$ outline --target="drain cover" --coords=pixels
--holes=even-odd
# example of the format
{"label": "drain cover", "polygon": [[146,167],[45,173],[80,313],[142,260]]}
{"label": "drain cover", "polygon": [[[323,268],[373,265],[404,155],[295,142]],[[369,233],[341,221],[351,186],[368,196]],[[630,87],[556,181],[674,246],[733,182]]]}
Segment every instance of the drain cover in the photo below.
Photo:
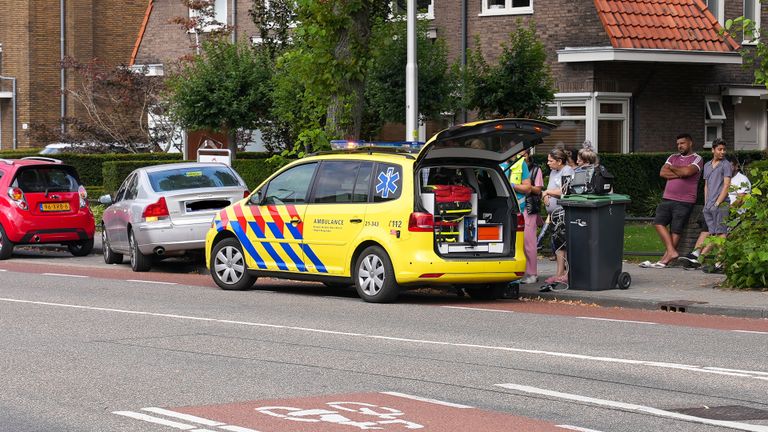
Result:
{"label": "drain cover", "polygon": [[740,421],[747,420],[768,420],[768,411],[744,406],[733,405],[731,406],[701,407],[673,409],[671,411],[693,416],[715,420]]}

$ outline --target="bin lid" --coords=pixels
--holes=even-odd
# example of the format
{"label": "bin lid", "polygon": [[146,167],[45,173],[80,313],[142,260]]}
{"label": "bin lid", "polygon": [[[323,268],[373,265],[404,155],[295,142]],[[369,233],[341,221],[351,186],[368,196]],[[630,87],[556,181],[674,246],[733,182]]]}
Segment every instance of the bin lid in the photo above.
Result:
{"label": "bin lid", "polygon": [[567,195],[558,201],[558,203],[565,207],[600,207],[615,204],[626,204],[632,201],[628,195],[616,194],[595,195],[587,194],[580,194],[578,195]]}

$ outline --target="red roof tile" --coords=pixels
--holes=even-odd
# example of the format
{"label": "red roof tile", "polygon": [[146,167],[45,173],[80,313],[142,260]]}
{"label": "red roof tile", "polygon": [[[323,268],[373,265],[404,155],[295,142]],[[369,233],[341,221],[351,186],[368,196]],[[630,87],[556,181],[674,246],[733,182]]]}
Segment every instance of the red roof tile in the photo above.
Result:
{"label": "red roof tile", "polygon": [[733,52],[739,49],[739,44],[729,36],[720,36],[721,27],[715,17],[706,7],[702,0],[593,0],[598,14],[614,48],[647,48],[691,51],[695,50],[719,52]]}

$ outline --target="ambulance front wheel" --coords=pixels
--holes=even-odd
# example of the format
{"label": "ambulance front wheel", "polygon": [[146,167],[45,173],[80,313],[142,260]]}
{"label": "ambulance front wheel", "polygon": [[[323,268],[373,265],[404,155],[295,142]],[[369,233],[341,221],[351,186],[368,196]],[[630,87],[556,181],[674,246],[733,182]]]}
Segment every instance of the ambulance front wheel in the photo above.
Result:
{"label": "ambulance front wheel", "polygon": [[210,272],[215,283],[221,288],[225,290],[245,290],[251,288],[256,281],[256,277],[248,273],[243,252],[242,247],[237,239],[230,237],[222,240],[214,245],[211,255]]}
{"label": "ambulance front wheel", "polygon": [[399,288],[396,282],[392,265],[387,253],[380,246],[370,246],[363,250],[356,260],[354,275],[355,287],[360,297],[367,302],[382,303],[393,302],[399,294]]}

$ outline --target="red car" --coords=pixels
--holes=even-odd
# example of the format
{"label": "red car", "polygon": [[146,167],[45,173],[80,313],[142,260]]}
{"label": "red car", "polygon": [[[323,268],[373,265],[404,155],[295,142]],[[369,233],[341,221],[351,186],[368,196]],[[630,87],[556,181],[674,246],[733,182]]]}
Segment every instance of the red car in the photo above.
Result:
{"label": "red car", "polygon": [[59,160],[40,157],[29,157],[16,160],[10,159],[0,159],[0,260],[10,258],[15,244],[65,244],[74,256],[87,256],[93,249],[95,226],[93,214],[88,204],[86,191],[74,167],[62,164]]}

